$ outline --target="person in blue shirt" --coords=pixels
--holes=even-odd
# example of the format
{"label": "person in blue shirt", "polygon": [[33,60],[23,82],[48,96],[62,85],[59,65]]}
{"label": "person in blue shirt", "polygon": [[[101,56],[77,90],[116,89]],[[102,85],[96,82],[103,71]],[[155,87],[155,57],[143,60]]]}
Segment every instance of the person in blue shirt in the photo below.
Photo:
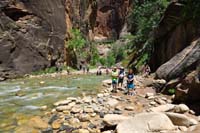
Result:
{"label": "person in blue shirt", "polygon": [[133,69],[129,69],[129,71],[127,75],[127,94],[130,95],[135,95],[136,94],[135,91],[134,78],[134,76]]}

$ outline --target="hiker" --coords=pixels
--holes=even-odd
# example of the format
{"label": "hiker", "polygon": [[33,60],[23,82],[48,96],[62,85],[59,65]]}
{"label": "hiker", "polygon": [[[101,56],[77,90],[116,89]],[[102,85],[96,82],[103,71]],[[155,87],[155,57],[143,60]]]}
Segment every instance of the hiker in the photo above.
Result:
{"label": "hiker", "polygon": [[101,66],[99,66],[97,70],[96,76],[97,75],[98,76],[102,75]]}
{"label": "hiker", "polygon": [[144,77],[148,77],[150,74],[151,70],[148,64],[145,64],[144,68],[143,72],[144,70]]}
{"label": "hiker", "polygon": [[135,95],[136,94],[135,89],[134,80],[134,76],[133,69],[129,69],[129,71],[127,75],[127,95]]}
{"label": "hiker", "polygon": [[112,71],[112,76],[111,74],[112,78],[112,88],[113,88],[112,92],[117,92],[117,83],[118,75],[117,68],[115,66]]}
{"label": "hiker", "polygon": [[90,69],[88,65],[86,68],[87,70],[87,74],[88,74]]}
{"label": "hiker", "polygon": [[110,69],[106,68],[106,75],[110,74],[109,73],[109,70]]}
{"label": "hiker", "polygon": [[70,72],[70,68],[71,67],[67,66],[67,73],[69,76]]}
{"label": "hiker", "polygon": [[121,88],[123,87],[123,83],[125,75],[125,72],[124,67],[121,67],[118,75],[118,87],[122,87]]}

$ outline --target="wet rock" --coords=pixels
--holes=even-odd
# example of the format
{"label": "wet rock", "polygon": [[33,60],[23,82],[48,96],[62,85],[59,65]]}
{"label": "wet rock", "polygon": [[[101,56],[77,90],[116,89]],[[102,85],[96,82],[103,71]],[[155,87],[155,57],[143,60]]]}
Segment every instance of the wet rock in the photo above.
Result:
{"label": "wet rock", "polygon": [[42,130],[41,133],[53,133],[53,130],[50,126],[49,128]]}
{"label": "wet rock", "polygon": [[189,127],[190,126],[196,125],[199,123],[197,121],[192,118],[189,117],[183,114],[173,113],[167,112],[166,115],[170,118],[174,125],[183,126]]}
{"label": "wet rock", "polygon": [[161,105],[157,107],[153,107],[149,109],[153,112],[166,112],[170,111],[174,109],[175,105],[171,104],[164,104],[166,105]]}
{"label": "wet rock", "polygon": [[62,105],[64,106],[60,106],[56,107],[56,111],[60,112],[68,110],[69,110],[73,107],[66,105]]}
{"label": "wet rock", "polygon": [[21,90],[17,91],[15,95],[21,97],[25,96],[26,95],[25,91]]}
{"label": "wet rock", "polygon": [[45,81],[41,81],[39,82],[41,85],[45,84]]}
{"label": "wet rock", "polygon": [[59,118],[57,114],[53,114],[49,121],[48,120],[48,124],[52,124],[53,122]]}
{"label": "wet rock", "polygon": [[41,106],[40,109],[43,110],[47,110],[48,107],[45,105],[46,106]]}
{"label": "wet rock", "polygon": [[126,120],[125,120],[117,125],[117,133],[134,133],[138,132],[139,133],[154,132],[158,132],[166,130],[169,131],[169,132],[174,130],[175,128],[171,121],[165,114],[161,113],[157,113],[151,112],[153,113],[143,113],[135,115],[136,116],[130,119]]}
{"label": "wet rock", "polygon": [[56,130],[54,129],[59,129],[60,128],[62,124],[61,120],[57,119],[59,120],[52,121],[54,122],[51,124],[53,129]]}
{"label": "wet rock", "polygon": [[37,129],[47,129],[48,128],[48,124],[43,120],[42,121],[41,117],[37,116],[32,118],[31,118],[29,122],[29,125]]}
{"label": "wet rock", "polygon": [[88,128],[92,129],[97,128],[97,126],[91,123],[88,125]]}
{"label": "wet rock", "polygon": [[103,120],[106,125],[110,126],[114,126],[125,120],[132,118],[131,117],[120,115],[112,114],[108,114],[106,115],[105,115]]}
{"label": "wet rock", "polygon": [[189,107],[187,105],[183,104],[178,104],[180,105],[176,105],[174,108],[174,112],[177,113],[185,113],[189,111]]}
{"label": "wet rock", "polygon": [[61,100],[63,101],[59,101],[55,103],[54,102],[54,106],[66,105],[70,103],[72,101],[70,100]]}

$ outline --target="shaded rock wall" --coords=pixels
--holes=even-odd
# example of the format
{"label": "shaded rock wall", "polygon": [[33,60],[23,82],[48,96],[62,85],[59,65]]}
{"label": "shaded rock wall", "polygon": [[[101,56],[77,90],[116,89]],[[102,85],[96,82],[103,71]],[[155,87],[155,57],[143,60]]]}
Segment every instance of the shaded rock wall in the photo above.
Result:
{"label": "shaded rock wall", "polygon": [[36,0],[6,0],[0,2],[0,76],[7,78],[15,77],[16,75],[28,73],[44,68],[54,65],[57,59],[61,58],[64,48],[64,41],[66,32],[65,15],[65,8],[62,0],[50,1],[52,0],[42,0],[44,1]]}
{"label": "shaded rock wall", "polygon": [[166,10],[164,15],[157,29],[155,29],[155,35],[156,42],[154,46],[153,56],[152,57],[150,63],[152,70],[154,71],[160,66],[171,59],[174,56],[181,51],[186,47],[191,44],[191,42],[195,40],[199,37],[200,37],[200,28],[198,24],[197,26],[193,20],[184,20],[183,17],[184,13],[183,12],[183,5],[180,3],[176,2],[172,2],[168,7]]}

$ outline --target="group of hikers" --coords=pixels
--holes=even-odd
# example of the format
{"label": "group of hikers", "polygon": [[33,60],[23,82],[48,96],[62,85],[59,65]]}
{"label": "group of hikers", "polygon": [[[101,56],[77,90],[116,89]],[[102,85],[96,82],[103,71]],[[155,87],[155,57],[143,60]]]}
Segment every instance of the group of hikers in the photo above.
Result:
{"label": "group of hikers", "polygon": [[119,67],[121,68],[114,67],[112,70],[111,77],[112,75],[112,88],[113,88],[112,92],[117,92],[117,88],[123,88],[124,86],[123,87],[124,83],[124,79],[126,78],[126,80],[127,86],[126,84],[127,92],[126,90],[125,94],[130,95],[134,95],[136,94],[134,82],[134,76],[133,69],[130,68],[128,71],[127,75],[124,68],[125,67]]}
{"label": "group of hikers", "polygon": [[[113,67],[111,75],[112,79],[112,88],[113,88],[112,92],[117,92],[117,88],[121,88],[125,87],[126,89],[125,94],[130,95],[136,95],[136,91],[134,81],[135,81],[133,69],[131,68],[130,67],[128,71],[126,75],[126,73],[124,67],[118,67],[120,68],[114,67]],[[149,75],[151,71],[149,66],[147,65],[145,65],[143,69],[144,76],[147,77]],[[124,79],[126,79],[126,86],[124,86]]]}

